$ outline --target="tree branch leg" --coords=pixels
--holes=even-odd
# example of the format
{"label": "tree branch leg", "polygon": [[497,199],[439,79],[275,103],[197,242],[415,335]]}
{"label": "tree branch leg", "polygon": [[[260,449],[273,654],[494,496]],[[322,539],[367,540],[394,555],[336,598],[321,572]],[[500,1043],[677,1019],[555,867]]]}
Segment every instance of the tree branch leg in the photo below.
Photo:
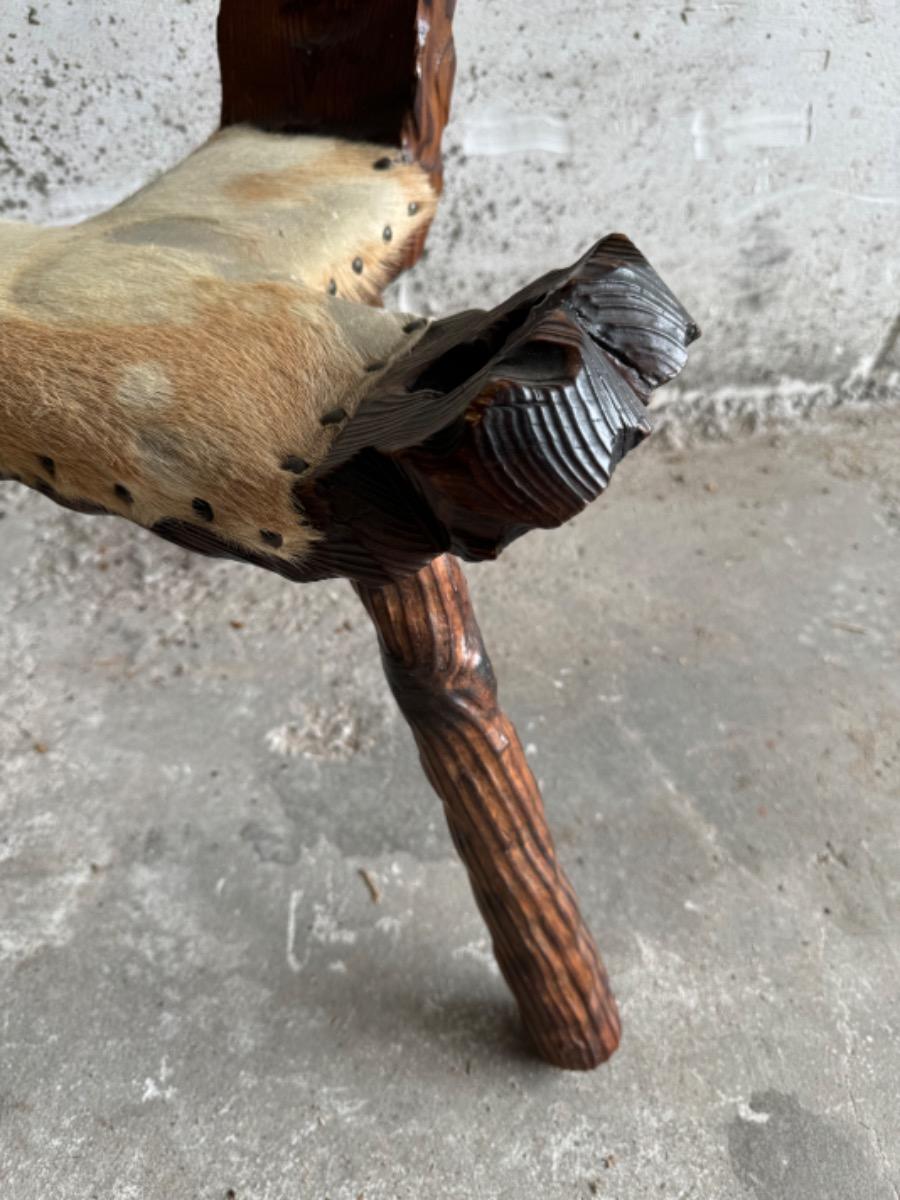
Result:
{"label": "tree branch leg", "polygon": [[387,679],[406,719],[412,728],[426,775],[442,800],[453,841],[467,868],[476,901],[490,931],[497,962],[518,1003],[526,1029],[541,1057],[558,1067],[590,1070],[608,1058],[617,1047],[620,1027],[616,1006],[594,943],[578,909],[573,889],[558,863],[537,786],[514,728],[499,707],[495,679],[475,618],[461,565],[447,554],[405,580],[379,588],[354,585],[377,630]]}

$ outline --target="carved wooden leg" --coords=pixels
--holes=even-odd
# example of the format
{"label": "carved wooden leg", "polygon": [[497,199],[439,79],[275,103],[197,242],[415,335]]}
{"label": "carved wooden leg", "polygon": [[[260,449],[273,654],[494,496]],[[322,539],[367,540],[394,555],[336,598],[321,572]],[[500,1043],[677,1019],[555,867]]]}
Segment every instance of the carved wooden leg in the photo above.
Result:
{"label": "carved wooden leg", "polygon": [[620,1028],[615,1002],[592,938],[579,912],[573,890],[557,860],[538,788],[514,728],[499,707],[495,679],[474,614],[462,568],[455,558],[446,554],[403,581],[378,588],[354,585],[378,632],[386,675],[404,716],[412,728],[426,774],[442,800],[453,840],[466,866],[478,906],[490,930],[497,962],[519,1005],[523,1021],[541,1057],[560,1068],[591,1069],[607,1059],[617,1048]]}

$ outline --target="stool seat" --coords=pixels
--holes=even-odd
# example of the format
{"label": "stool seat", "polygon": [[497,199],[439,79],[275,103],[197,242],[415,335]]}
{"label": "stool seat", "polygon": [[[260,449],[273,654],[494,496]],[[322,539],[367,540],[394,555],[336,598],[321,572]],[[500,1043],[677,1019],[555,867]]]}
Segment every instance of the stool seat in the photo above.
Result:
{"label": "stool seat", "polygon": [[108,212],[71,229],[36,230],[6,222],[0,233],[0,372],[0,475],[18,479],[77,511],[118,514],[196,551],[239,558],[299,581],[341,575],[373,585],[404,577],[447,550],[469,559],[490,558],[527,529],[561,524],[601,493],[619,459],[650,430],[642,408],[652,389],[678,372],[695,331],[689,317],[627,239],[616,235],[598,244],[571,268],[546,275],[491,312],[473,311],[435,322],[375,306],[383,290],[433,217],[437,199],[429,174],[389,146],[239,127],[225,128],[178,166]]}

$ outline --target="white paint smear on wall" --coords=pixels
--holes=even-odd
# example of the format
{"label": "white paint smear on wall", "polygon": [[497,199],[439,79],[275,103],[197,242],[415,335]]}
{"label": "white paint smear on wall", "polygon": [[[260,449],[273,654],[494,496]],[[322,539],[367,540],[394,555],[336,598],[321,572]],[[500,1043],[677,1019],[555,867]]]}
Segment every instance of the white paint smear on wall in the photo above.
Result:
{"label": "white paint smear on wall", "polygon": [[724,118],[701,109],[694,113],[691,128],[695,160],[699,161],[721,154],[736,154],[746,150],[803,147],[813,140],[813,115],[812,104],[800,109],[781,111],[752,110]]}
{"label": "white paint smear on wall", "polygon": [[564,155],[572,154],[574,142],[571,126],[565,118],[546,113],[522,113],[500,108],[481,110],[467,114],[458,124],[458,132],[462,139],[463,149],[466,154],[488,156],[535,151]]}

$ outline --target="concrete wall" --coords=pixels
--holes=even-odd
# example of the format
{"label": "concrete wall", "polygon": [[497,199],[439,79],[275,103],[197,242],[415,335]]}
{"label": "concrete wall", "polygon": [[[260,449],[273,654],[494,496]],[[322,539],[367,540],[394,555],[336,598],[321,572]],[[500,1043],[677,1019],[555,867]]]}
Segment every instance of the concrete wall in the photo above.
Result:
{"label": "concrete wall", "polygon": [[[404,303],[432,311],[493,302],[537,273],[569,260],[596,236],[616,228],[628,232],[660,269],[705,328],[684,383],[709,395],[724,388],[776,390],[786,380],[835,385],[870,372],[883,379],[900,363],[898,296],[900,225],[900,6],[893,0],[759,0],[755,3],[639,0],[460,0],[457,30],[460,69],[448,149],[447,194],[426,261],[405,285]],[[213,28],[216,0],[8,1],[0,13],[4,68],[0,119],[0,210],[38,221],[71,221],[108,204],[179,158],[214,127],[217,104]]]}

